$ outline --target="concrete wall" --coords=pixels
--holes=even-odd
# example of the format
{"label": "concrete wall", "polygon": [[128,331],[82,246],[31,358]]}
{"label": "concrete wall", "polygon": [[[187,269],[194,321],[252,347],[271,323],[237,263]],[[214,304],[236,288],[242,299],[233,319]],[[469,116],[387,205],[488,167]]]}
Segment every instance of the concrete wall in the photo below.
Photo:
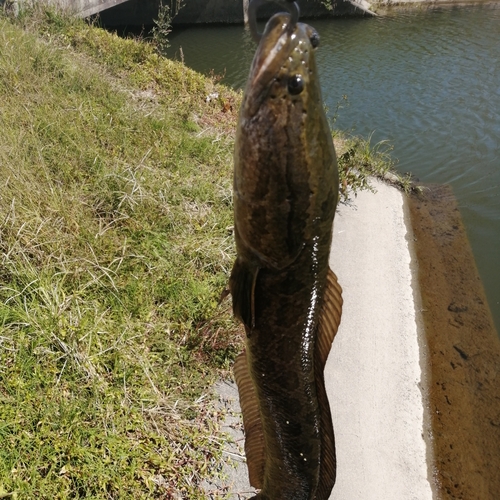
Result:
{"label": "concrete wall", "polygon": [[56,0],[59,4],[63,6],[71,9],[75,11],[79,16],[83,17],[87,17],[125,2],[129,0]]}
{"label": "concrete wall", "polygon": [[[106,27],[140,27],[153,25],[153,20],[157,18],[160,0],[0,0],[0,5],[17,13],[19,5],[45,2],[58,5],[82,17],[87,17],[96,14],[100,14],[102,22]],[[176,13],[180,4],[185,3],[174,18],[173,24],[207,24],[211,23],[234,24],[246,22],[246,14],[249,0],[163,0],[163,4],[170,6],[172,12]],[[419,3],[423,5],[444,4],[458,5],[483,2],[487,3],[492,0],[372,0],[333,0],[333,10],[329,10],[323,5],[321,0],[296,0],[300,7],[302,19],[333,16],[374,14],[370,11],[373,5],[382,14],[387,7],[395,5],[415,4]],[[270,0],[269,5],[263,5],[258,11],[258,15],[263,19],[269,18],[279,7]]]}
{"label": "concrete wall", "polygon": [[[20,5],[44,2],[57,5],[81,17],[86,17],[99,14],[104,25],[110,27],[127,26],[132,27],[151,26],[158,15],[160,0],[0,0],[0,5],[10,5],[15,12]],[[173,24],[207,24],[211,23],[232,24],[247,22],[246,16],[249,0],[163,0],[163,4],[169,6],[174,15]],[[335,0],[333,11],[329,10],[323,5],[321,0],[296,0],[300,6],[301,18],[328,17],[334,15],[339,15],[363,13],[369,5],[366,0]],[[267,4],[261,6],[258,11],[258,17],[266,19],[279,10],[279,6],[271,1]]]}
{"label": "concrete wall", "polygon": [[[248,0],[185,0],[185,4],[174,18],[173,24],[204,24],[212,23],[235,24],[244,22],[246,9],[248,5]],[[151,25],[156,17],[158,12],[159,0],[130,0],[111,9],[101,12],[102,23],[108,27],[125,25],[132,26]],[[362,13],[362,0],[356,0],[360,2],[358,8],[348,0],[338,0],[333,13],[324,7],[320,0],[297,0],[301,10],[301,18],[325,17],[335,15],[351,14],[357,12]],[[271,2],[259,8],[258,15],[267,18],[280,8]],[[174,6],[174,12],[178,0],[164,0],[164,4]]]}
{"label": "concrete wall", "polygon": [[[184,6],[178,10],[178,0],[164,0],[164,5],[170,6],[172,13],[178,13],[174,18],[174,23],[179,24],[220,23],[235,23],[243,20],[243,4],[242,0],[186,0]],[[159,0],[130,0],[120,5],[103,12],[100,15],[102,22],[107,26],[116,26],[127,25],[131,26],[152,25],[157,16],[159,7]]]}

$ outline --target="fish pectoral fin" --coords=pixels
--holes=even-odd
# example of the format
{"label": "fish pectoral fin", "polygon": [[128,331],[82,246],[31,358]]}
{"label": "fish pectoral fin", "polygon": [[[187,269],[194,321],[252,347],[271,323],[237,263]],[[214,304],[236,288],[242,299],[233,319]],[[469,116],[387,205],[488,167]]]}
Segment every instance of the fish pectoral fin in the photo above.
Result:
{"label": "fish pectoral fin", "polygon": [[245,350],[236,359],[234,367],[234,373],[238,389],[241,408],[242,412],[245,435],[245,451],[250,483],[254,488],[261,489],[263,486],[264,476],[265,458],[264,437],[258,401],[253,382],[251,378]]}
{"label": "fish pectoral fin", "polygon": [[251,329],[255,327],[255,285],[259,269],[257,266],[253,267],[242,262],[237,258],[232,270],[229,282],[229,286],[232,297],[233,305],[233,310],[234,316],[241,320],[247,328]]}
{"label": "fish pectoral fin", "polygon": [[328,272],[322,307],[319,318],[318,325],[317,341],[315,347],[315,375],[318,403],[320,410],[320,422],[322,439],[320,465],[320,477],[314,500],[327,500],[334,486],[336,477],[336,459],[334,434],[331,413],[324,382],[324,368],[335,336],[338,330],[341,318],[343,300],[341,288],[337,281],[336,276],[329,268]]}

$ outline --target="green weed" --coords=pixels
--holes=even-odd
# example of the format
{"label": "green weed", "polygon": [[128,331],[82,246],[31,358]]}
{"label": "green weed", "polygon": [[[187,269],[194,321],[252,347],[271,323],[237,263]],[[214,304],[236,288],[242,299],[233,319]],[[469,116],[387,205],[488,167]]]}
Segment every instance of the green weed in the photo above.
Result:
{"label": "green weed", "polygon": [[347,201],[360,190],[372,190],[370,183],[370,178],[377,177],[398,187],[407,193],[413,189],[411,178],[409,174],[403,176],[396,172],[395,167],[396,161],[391,157],[392,145],[387,141],[381,141],[372,145],[371,136],[366,139],[358,136],[351,136],[336,130],[333,135],[338,158],[341,199]]}

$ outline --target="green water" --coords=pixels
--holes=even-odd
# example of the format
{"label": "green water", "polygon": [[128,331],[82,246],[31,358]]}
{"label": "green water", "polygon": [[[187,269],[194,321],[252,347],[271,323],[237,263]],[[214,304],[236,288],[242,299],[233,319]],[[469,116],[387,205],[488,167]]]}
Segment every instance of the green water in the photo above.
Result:
{"label": "green water", "polygon": [[[447,183],[453,186],[497,327],[500,332],[500,4],[471,7],[398,9],[377,18],[338,19],[311,22],[321,35],[321,44],[317,54],[324,99],[332,114],[345,94],[348,98],[348,105],[339,110],[336,127],[366,136],[371,134],[374,142],[389,138],[394,146],[393,156],[398,159],[398,169],[403,172],[411,172],[422,181],[432,183]],[[243,26],[220,27],[194,28],[172,33],[168,57],[184,58],[187,65],[205,73],[225,74],[224,82],[237,88],[245,84],[255,46]]]}

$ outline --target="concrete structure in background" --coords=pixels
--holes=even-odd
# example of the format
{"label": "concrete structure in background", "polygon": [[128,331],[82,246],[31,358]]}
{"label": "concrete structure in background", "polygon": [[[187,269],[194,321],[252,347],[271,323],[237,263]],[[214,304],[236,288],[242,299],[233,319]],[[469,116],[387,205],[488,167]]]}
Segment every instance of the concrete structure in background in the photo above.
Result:
{"label": "concrete structure in background", "polygon": [[52,0],[64,7],[69,9],[73,11],[78,15],[82,17],[87,17],[98,13],[105,10],[109,9],[118,5],[124,3],[129,0]]}
{"label": "concrete structure in background", "polygon": [[[103,25],[108,27],[127,26],[132,27],[151,26],[158,15],[160,0],[43,0],[50,4],[56,5],[81,17],[87,17],[99,14]],[[249,0],[163,0],[163,4],[169,7],[174,17],[173,24],[209,24],[213,23],[230,24],[240,24],[247,21],[247,13]],[[326,8],[320,0],[296,0],[300,7],[302,18],[312,18],[367,13],[370,6],[366,0],[336,0],[333,11]],[[277,5],[270,0],[269,5],[263,5],[258,11],[258,15],[264,19],[269,18],[277,9]],[[36,0],[0,0],[0,5],[10,5],[16,12],[19,5],[32,3]]]}
{"label": "concrete structure in background", "polygon": [[[171,4],[171,10],[174,15],[173,24],[208,24],[212,23],[229,24],[243,24],[247,19],[247,12],[249,0],[192,0],[180,2],[184,4],[180,9],[178,0],[171,0],[171,2],[163,2],[167,5]],[[159,4],[159,0],[130,0],[118,6],[101,13],[101,19],[104,25],[109,26],[138,25],[152,25],[152,20],[157,17]],[[339,0],[336,4],[334,11],[330,11],[322,4],[321,0],[297,0],[300,7],[302,18],[326,17],[336,15],[353,14],[357,12],[361,14],[368,5],[364,6],[365,0],[357,0],[356,6],[348,0]],[[258,15],[264,19],[268,18],[280,8],[270,0],[269,5],[264,5],[258,9]]]}
{"label": "concrete structure in background", "polygon": [[[44,0],[49,4],[58,6],[72,13],[81,17],[88,17],[99,13],[103,11],[114,7],[129,0]],[[11,9],[17,13],[20,5],[31,5],[35,3],[35,0],[0,0],[0,6],[4,6]]]}

